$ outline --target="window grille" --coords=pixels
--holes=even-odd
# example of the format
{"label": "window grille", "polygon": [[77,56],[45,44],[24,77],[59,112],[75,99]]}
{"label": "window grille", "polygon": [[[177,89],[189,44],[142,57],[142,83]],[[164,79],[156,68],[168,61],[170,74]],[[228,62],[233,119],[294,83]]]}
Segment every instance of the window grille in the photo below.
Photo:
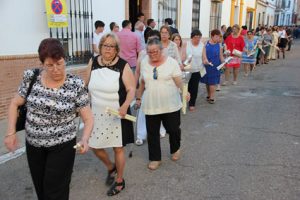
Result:
{"label": "window grille", "polygon": [[50,37],[56,38],[60,40],[64,47],[66,54],[66,62],[67,66],[69,65],[84,64],[88,62],[92,55],[92,43],[94,26],[93,21],[92,0],[67,0],[68,18],[68,27],[60,28],[50,28]]}
{"label": "window grille", "polygon": [[199,29],[200,13],[200,5],[201,1],[199,0],[193,0],[193,4],[192,17],[192,30],[197,29]]}
{"label": "window grille", "polygon": [[221,17],[222,7],[222,3],[220,2],[211,2],[210,23],[210,31],[214,29],[220,29],[221,25]]}
{"label": "window grille", "polygon": [[173,21],[173,25],[171,26],[176,27],[177,25],[178,18],[177,20],[178,12],[178,0],[158,0],[158,28],[165,24],[164,23],[165,18],[171,18]]}

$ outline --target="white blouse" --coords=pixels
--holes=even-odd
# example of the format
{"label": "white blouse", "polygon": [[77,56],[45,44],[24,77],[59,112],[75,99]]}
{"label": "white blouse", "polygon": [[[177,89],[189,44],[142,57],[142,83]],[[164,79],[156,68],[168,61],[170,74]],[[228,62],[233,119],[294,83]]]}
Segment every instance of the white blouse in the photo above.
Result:
{"label": "white blouse", "polygon": [[147,115],[153,115],[174,112],[179,110],[182,106],[180,93],[173,79],[173,78],[183,76],[179,66],[177,61],[171,57],[167,57],[166,61],[161,65],[157,67],[157,77],[156,81],[153,77],[154,72],[153,71],[154,67],[149,64],[148,55],[142,60],[141,67],[141,79],[143,79],[145,83],[144,100],[142,106],[143,112]]}
{"label": "white blouse", "polygon": [[204,45],[201,41],[197,46],[192,45],[191,41],[188,41],[187,44],[186,50],[186,54],[187,56],[192,55],[191,66],[191,70],[188,70],[193,73],[195,72],[199,72],[201,67],[203,67],[202,60],[202,54]]}

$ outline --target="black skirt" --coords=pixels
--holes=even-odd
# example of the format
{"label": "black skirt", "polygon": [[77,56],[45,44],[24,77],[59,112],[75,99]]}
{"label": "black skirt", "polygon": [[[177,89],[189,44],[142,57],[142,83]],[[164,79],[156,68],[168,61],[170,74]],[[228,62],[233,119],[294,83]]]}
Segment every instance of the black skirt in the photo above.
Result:
{"label": "black skirt", "polygon": [[280,38],[279,40],[278,47],[281,48],[286,48],[287,43],[287,39],[285,38]]}

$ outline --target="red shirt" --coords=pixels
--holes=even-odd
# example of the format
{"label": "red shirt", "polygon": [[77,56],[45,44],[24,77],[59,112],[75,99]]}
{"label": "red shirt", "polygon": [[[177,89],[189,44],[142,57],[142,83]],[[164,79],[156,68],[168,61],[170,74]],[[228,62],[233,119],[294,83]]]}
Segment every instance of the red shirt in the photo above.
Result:
{"label": "red shirt", "polygon": [[[226,37],[225,43],[227,47],[228,50],[230,50],[231,54],[232,57],[233,55],[232,53],[234,49],[238,50],[242,52],[244,48],[245,44],[244,39],[243,37],[239,35],[238,37],[234,38],[231,33],[227,38]],[[230,67],[240,67],[240,65],[241,59],[237,57],[233,56],[235,57],[225,66]]]}
{"label": "red shirt", "polygon": [[234,38],[231,33],[231,35],[230,35],[226,38],[225,43],[226,45],[228,50],[230,50],[231,54],[232,57],[233,48],[234,49],[238,50],[242,52],[245,46],[244,39],[243,37],[239,35],[237,38]]}

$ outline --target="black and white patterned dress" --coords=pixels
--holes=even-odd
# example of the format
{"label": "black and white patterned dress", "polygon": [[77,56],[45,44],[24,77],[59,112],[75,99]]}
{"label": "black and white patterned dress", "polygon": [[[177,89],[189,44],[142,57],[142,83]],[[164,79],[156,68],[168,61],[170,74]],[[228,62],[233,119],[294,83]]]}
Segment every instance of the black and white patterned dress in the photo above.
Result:
{"label": "black and white patterned dress", "polygon": [[[77,133],[76,125],[73,120],[75,119],[77,110],[90,105],[87,91],[82,80],[78,76],[67,74],[64,84],[58,89],[44,87],[41,82],[41,75],[38,76],[36,81],[33,86],[30,94],[27,99],[27,114],[25,127],[26,137],[26,141],[31,145],[38,147],[50,147],[70,141],[76,137],[76,131]],[[23,80],[18,91],[19,95],[25,98],[31,81],[34,74],[34,70],[26,70],[24,73]]]}
{"label": "black and white patterned dress", "polygon": [[[120,147],[124,146],[129,143],[133,143],[134,138],[133,129],[133,124],[129,120],[121,119],[113,115],[109,114],[105,112],[106,108],[109,107],[118,110],[123,103],[125,102],[127,94],[125,86],[122,80],[123,71],[125,66],[127,63],[126,61],[120,58],[115,65],[107,67],[107,66],[100,66],[97,60],[98,57],[95,57],[92,66],[90,81],[88,87],[91,98],[92,109],[94,117],[94,128],[92,132],[91,136],[89,140],[89,146],[93,148],[99,148]],[[130,109],[128,109],[128,114],[130,114]]]}

